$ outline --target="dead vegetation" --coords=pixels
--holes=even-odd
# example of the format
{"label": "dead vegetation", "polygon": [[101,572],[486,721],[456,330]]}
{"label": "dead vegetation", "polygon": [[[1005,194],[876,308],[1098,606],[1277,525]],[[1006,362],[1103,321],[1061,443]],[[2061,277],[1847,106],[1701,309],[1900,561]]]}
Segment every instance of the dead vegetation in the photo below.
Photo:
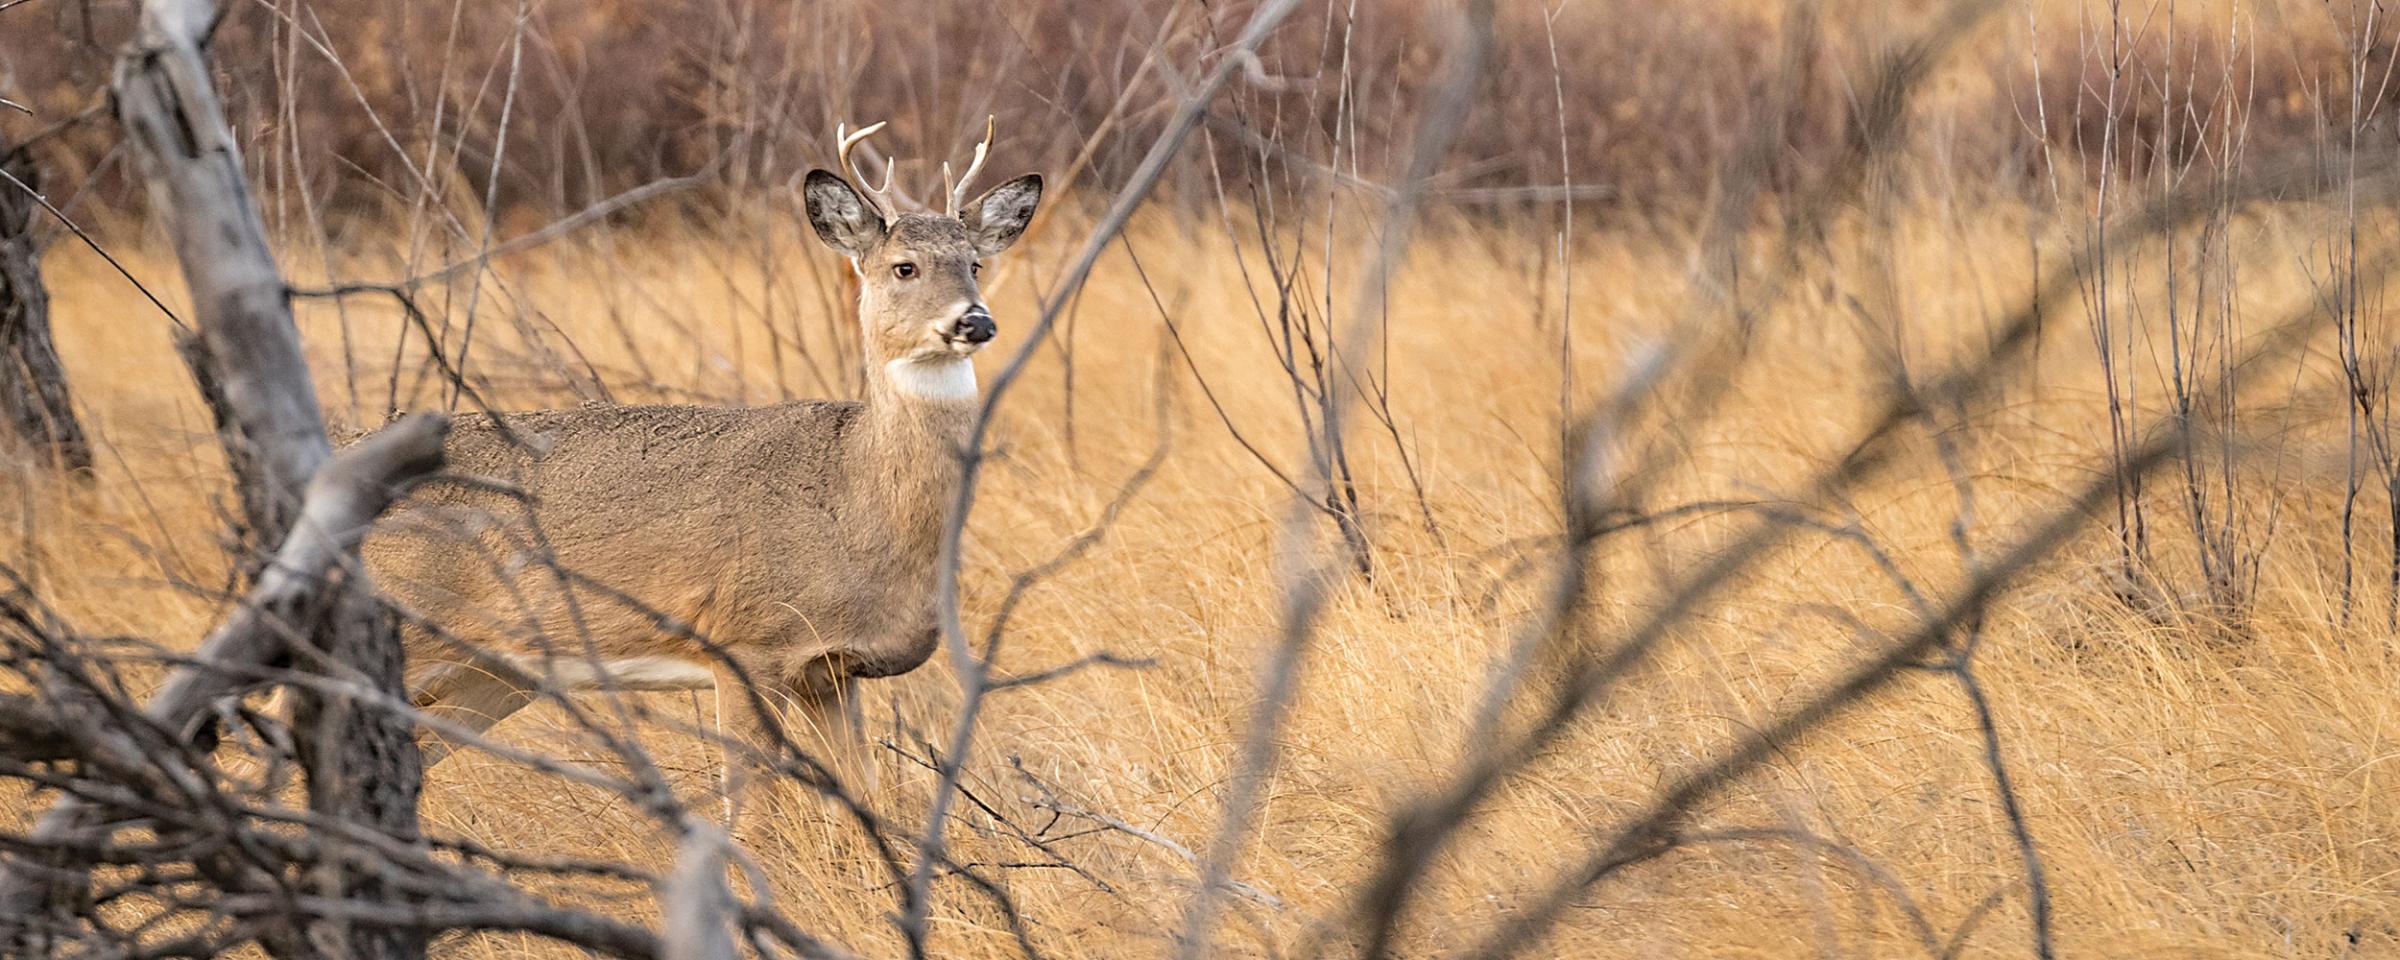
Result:
{"label": "dead vegetation", "polygon": [[[1848,5],[1501,7],[1479,45],[1476,10],[1303,8],[1249,60],[1225,53],[1256,8],[1125,5],[1087,19],[1040,7],[898,19],[881,7],[700,5],[682,22],[655,8],[460,8],[454,45],[442,19],[308,3],[242,7],[211,42],[279,51],[230,83],[328,418],[371,426],[395,410],[649,402],[749,403],[854,393],[860,352],[837,263],[811,249],[782,182],[826,154],[817,103],[895,118],[916,190],[991,99],[1080,200],[983,279],[1007,348],[981,362],[987,389],[944,649],[924,671],[864,686],[876,780],[834,788],[802,753],[779,754],[795,790],[720,851],[703,823],[717,782],[713,705],[683,693],[548,701],[426,780],[423,848],[623,929],[419,913],[437,956],[500,957],[579,946],[624,955],[720,956],[701,930],[737,928],[758,951],[954,956],[2377,956],[2396,950],[2392,809],[2373,787],[2392,735],[2400,552],[2382,281],[2394,233],[2383,14],[2373,7],[1955,3],[1879,18]],[[60,350],[98,456],[89,484],[20,471],[7,489],[10,643],[67,643],[146,692],[166,657],[123,636],[184,650],[223,618],[242,555],[222,549],[240,503],[159,307],[190,317],[172,262],[103,181],[69,179],[123,273],[65,237],[45,257]],[[8,767],[12,839],[67,778],[112,775],[89,759]],[[113,908],[181,933],[213,915],[177,876]],[[74,176],[106,174],[104,122],[47,142]],[[583,69],[617,44],[671,50],[642,75]],[[938,66],[910,52],[1016,37]],[[832,60],[787,32],[864,38]],[[67,0],[43,0],[8,17],[80,15]],[[276,758],[266,732],[225,754]]]}

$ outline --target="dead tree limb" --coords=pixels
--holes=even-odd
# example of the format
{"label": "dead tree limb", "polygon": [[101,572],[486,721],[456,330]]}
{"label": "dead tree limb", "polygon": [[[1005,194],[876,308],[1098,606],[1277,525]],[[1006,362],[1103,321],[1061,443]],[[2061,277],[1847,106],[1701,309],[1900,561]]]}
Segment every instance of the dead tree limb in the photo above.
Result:
{"label": "dead tree limb", "polygon": [[[308,547],[323,552],[324,569],[334,577],[312,592],[327,611],[307,634],[322,660],[312,666],[326,674],[352,676],[380,694],[405,694],[404,650],[397,620],[375,596],[355,560],[364,532],[409,482],[440,470],[448,421],[442,414],[418,414],[346,452],[318,472],[291,542],[317,540]],[[417,810],[422,770],[411,722],[308,687],[298,689],[292,718],[296,751],[309,785],[310,810],[327,818],[369,824],[402,843],[420,840]],[[338,847],[310,879],[324,896],[405,902],[369,864],[353,864]],[[356,957],[422,957],[428,932],[399,926],[371,931],[343,929],[334,937],[351,945]],[[339,918],[321,922],[348,927]]]}
{"label": "dead tree limb", "polygon": [[283,543],[311,477],[331,454],[316,394],[279,272],[246,182],[238,149],[199,51],[199,42],[215,17],[211,0],[146,0],[137,37],[118,60],[114,83],[119,119],[146,181],[154,218],[168,233],[190,291],[197,330],[184,349],[207,388],[241,493],[248,537],[259,546]]}
{"label": "dead tree limb", "polygon": [[733,960],[738,955],[729,922],[735,911],[733,895],[724,881],[727,839],[721,830],[696,824],[689,828],[678,852],[676,869],[661,895],[664,907],[665,955],[670,960]]}
{"label": "dead tree limb", "polygon": [[[195,331],[183,346],[213,412],[236,481],[250,544],[280,544],[240,610],[206,640],[193,667],[175,672],[142,712],[147,720],[206,749],[213,738],[212,705],[244,688],[239,667],[277,667],[305,652],[309,668],[397,696],[403,688],[398,628],[357,580],[356,550],[369,526],[410,484],[440,469],[447,418],[437,415],[414,417],[333,459],[288,298],[199,47],[218,11],[210,0],[146,0],[137,37],[119,58],[113,82],[118,115],[148,186],[153,216],[171,238],[194,305]],[[309,733],[297,744],[313,813],[370,827],[404,844],[417,842],[416,803],[420,769],[407,721],[301,689],[294,716]],[[422,957],[427,931],[410,926],[352,923],[346,916],[327,914],[258,938],[273,954],[333,948],[356,957]],[[90,869],[87,863],[37,865],[19,859],[0,878],[0,916],[33,916]],[[30,839],[70,852],[108,835],[110,812],[83,798],[70,796],[40,818]],[[385,877],[337,852],[302,881],[315,893],[336,900],[383,899]]]}
{"label": "dead tree limb", "polygon": [[[357,608],[332,605],[341,583],[337,572],[348,565],[371,523],[407,486],[439,469],[447,417],[431,413],[414,415],[347,451],[317,474],[295,528],[240,609],[205,641],[193,665],[174,672],[142,711],[146,720],[186,740],[208,741],[212,705],[249,687],[248,668],[271,668],[292,658],[287,638],[310,619],[348,625],[356,626]],[[49,810],[28,834],[29,842],[68,850],[93,846],[93,832],[106,830],[106,811],[71,797]],[[32,916],[55,885],[37,881],[37,874],[72,868],[55,863],[45,872],[24,861],[12,860],[0,882],[0,917]],[[415,767],[411,743],[405,779],[407,830],[394,834],[406,839],[414,834]],[[335,795],[341,790],[312,790],[312,806],[320,795]],[[397,826],[386,819],[371,821],[386,828]]]}
{"label": "dead tree limb", "polygon": [[39,270],[40,246],[30,231],[40,176],[29,157],[0,143],[0,171],[12,182],[0,185],[0,443],[17,446],[46,469],[80,473],[92,467],[91,453],[80,423],[73,412],[67,378],[51,338],[47,295]]}

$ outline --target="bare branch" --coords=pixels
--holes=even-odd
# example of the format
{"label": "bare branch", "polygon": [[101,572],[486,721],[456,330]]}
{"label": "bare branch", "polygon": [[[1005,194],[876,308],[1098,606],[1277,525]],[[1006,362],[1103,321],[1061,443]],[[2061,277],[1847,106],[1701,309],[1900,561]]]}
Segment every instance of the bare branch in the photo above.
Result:
{"label": "bare branch", "polygon": [[695,824],[688,829],[677,858],[676,870],[663,893],[665,937],[663,956],[668,960],[735,960],[737,954],[731,928],[733,898],[724,881],[726,837],[716,828]]}

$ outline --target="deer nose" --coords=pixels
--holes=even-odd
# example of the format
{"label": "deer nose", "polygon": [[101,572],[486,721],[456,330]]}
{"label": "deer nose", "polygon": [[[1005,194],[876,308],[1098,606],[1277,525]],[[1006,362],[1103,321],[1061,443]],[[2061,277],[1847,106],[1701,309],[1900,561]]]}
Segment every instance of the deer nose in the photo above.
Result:
{"label": "deer nose", "polygon": [[981,344],[991,341],[996,335],[997,329],[995,321],[983,306],[978,305],[970,308],[954,322],[952,335],[956,338],[974,344]]}

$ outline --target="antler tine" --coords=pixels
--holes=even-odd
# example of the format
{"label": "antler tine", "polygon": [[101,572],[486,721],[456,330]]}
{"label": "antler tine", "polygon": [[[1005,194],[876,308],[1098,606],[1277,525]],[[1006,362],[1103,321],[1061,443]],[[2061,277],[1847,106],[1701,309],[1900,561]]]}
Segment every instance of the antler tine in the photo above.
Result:
{"label": "antler tine", "polygon": [[863,185],[864,179],[859,173],[852,159],[852,151],[860,143],[886,126],[889,121],[883,121],[872,124],[852,132],[847,127],[846,123],[837,123],[837,160],[847,174],[851,175],[853,180]]}
{"label": "antler tine", "polygon": [[886,162],[883,186],[879,188],[868,186],[868,180],[852,158],[853,149],[887,125],[888,121],[880,121],[850,132],[845,124],[837,124],[837,160],[843,171],[861,191],[865,192],[884,217],[889,218],[895,214],[885,196],[890,187],[894,164]]}
{"label": "antler tine", "polygon": [[948,163],[944,164],[945,187],[948,191],[948,204],[947,215],[957,217],[967,191],[986,160],[996,127],[996,116],[987,114],[987,127],[985,136],[975,149],[969,166],[961,177],[954,183],[950,180]]}

